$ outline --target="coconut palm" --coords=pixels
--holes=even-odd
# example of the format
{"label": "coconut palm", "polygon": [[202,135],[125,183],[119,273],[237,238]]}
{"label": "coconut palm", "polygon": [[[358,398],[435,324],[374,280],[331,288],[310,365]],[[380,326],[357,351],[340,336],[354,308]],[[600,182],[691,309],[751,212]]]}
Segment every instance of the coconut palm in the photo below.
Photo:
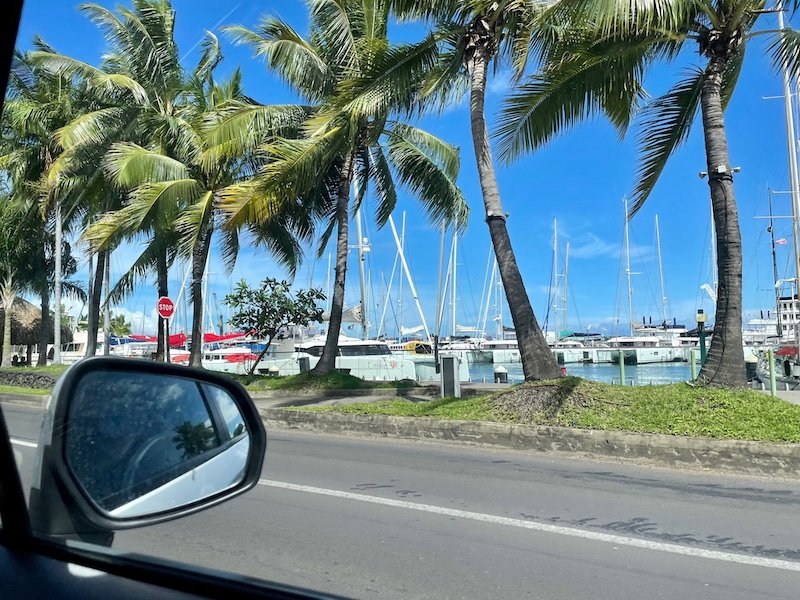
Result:
{"label": "coconut palm", "polygon": [[122,337],[130,335],[132,331],[131,327],[131,323],[126,320],[125,315],[119,314],[121,315],[112,315],[110,321],[110,327],[111,335]]}
{"label": "coconut palm", "polygon": [[2,344],[2,359],[0,366],[9,368],[12,364],[11,339],[11,308],[20,292],[31,288],[32,274],[34,270],[35,244],[35,227],[21,204],[14,201],[7,192],[0,196],[0,300],[5,311]]}
{"label": "coconut palm", "polygon": [[[72,268],[64,264],[61,249],[66,248],[63,238],[63,225],[72,218],[61,210],[69,198],[76,196],[73,184],[58,177],[58,165],[64,153],[58,135],[61,128],[82,112],[86,105],[84,91],[78,89],[69,78],[36,67],[31,60],[32,53],[16,54],[10,75],[8,96],[3,109],[0,169],[12,184],[15,202],[23,204],[29,219],[38,226],[38,232],[34,237],[41,243],[33,254],[40,267],[35,290],[40,296],[44,315],[49,314],[49,303],[51,291],[55,297],[55,323],[61,323],[61,295],[64,288],[63,278]],[[57,324],[54,328],[55,345],[54,362],[60,362],[60,346],[61,329]],[[37,38],[33,44],[42,51],[52,51],[45,42]],[[43,342],[48,336],[43,331]],[[51,266],[49,274],[44,271]]]}
{"label": "coconut palm", "polygon": [[347,264],[351,186],[356,182],[353,209],[359,208],[372,187],[379,226],[387,221],[397,201],[397,182],[419,198],[432,221],[451,220],[462,226],[468,209],[456,183],[459,161],[458,150],[434,136],[401,120],[416,107],[417,89],[436,56],[436,38],[429,36],[419,45],[392,45],[388,38],[390,0],[310,0],[311,32],[306,39],[287,23],[277,18],[264,18],[255,32],[242,27],[227,28],[236,42],[247,44],[315,110],[304,126],[306,136],[301,139],[282,138],[263,147],[269,159],[249,186],[250,195],[225,206],[230,215],[246,210],[258,223],[260,216],[272,216],[299,206],[324,221],[321,249],[336,229],[336,268],[329,327],[323,353],[313,372],[321,374],[334,369],[343,311]]}
{"label": "coconut palm", "polygon": [[486,121],[485,100],[487,84],[491,69],[507,63],[518,75],[525,70],[530,52],[530,37],[545,4],[531,0],[396,0],[392,3],[397,14],[406,19],[425,18],[439,23],[436,36],[441,48],[437,63],[424,89],[425,101],[444,107],[454,102],[468,90],[470,103],[470,125],[486,218],[494,251],[519,345],[521,362],[525,379],[543,379],[560,377],[560,369],[546,342],[531,305],[513,250],[506,222],[508,216],[501,201]]}
{"label": "coconut palm", "polygon": [[[800,33],[782,26],[777,30],[764,19],[772,19],[762,0],[734,0],[730,2],[695,0],[598,3],[590,0],[568,0],[550,9],[542,22],[538,51],[545,65],[510,97],[502,115],[499,133],[503,155],[509,159],[539,148],[559,132],[601,112],[624,134],[638,109],[640,160],[630,216],[636,213],[648,198],[672,154],[687,139],[699,112],[703,129],[709,186],[717,240],[718,282],[714,334],[708,357],[699,374],[699,381],[718,386],[743,386],[746,382],[742,344],[742,249],[724,113],[738,80],[748,43],[756,37],[765,36],[776,67],[787,65],[797,74],[800,63]],[[664,95],[649,101],[644,93],[643,81],[650,69],[666,61],[688,63],[684,76]],[[683,48],[696,49],[700,58],[693,61]]]}
{"label": "coconut palm", "polygon": [[[91,164],[94,168],[94,181],[102,181],[102,171],[97,169],[98,159],[115,143],[127,141],[149,149],[155,148],[166,157],[182,154],[191,146],[190,128],[185,126],[180,111],[185,82],[174,37],[175,14],[169,0],[133,0],[132,9],[120,6],[116,13],[99,5],[82,5],[81,9],[104,32],[108,46],[102,67],[98,68],[64,55],[43,51],[32,53],[36,63],[57,74],[81,81],[95,96],[100,106],[79,116],[61,130],[59,138],[67,156],[62,162],[65,171],[79,172]],[[153,184],[138,190],[139,196],[147,194],[150,205],[127,206],[116,222],[124,223],[123,229],[113,230],[109,211],[91,227],[87,236],[93,251],[108,251],[125,239],[146,239],[143,250],[130,270],[115,287],[115,298],[130,292],[140,277],[155,271],[158,296],[168,295],[168,269],[174,259],[177,238],[173,225],[179,211],[177,203],[181,185]],[[164,342],[167,336],[167,321],[159,318],[157,358],[165,360],[169,354]],[[148,180],[130,180],[126,182],[129,189],[148,184]],[[113,203],[106,202],[103,208],[113,210]],[[120,198],[124,190],[118,190],[115,195]]]}

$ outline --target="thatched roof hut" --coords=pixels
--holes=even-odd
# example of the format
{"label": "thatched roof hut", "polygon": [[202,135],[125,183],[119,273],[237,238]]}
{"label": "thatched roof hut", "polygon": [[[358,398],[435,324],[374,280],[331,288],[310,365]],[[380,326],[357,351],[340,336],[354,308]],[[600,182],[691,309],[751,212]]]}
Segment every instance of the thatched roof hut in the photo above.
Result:
{"label": "thatched roof hut", "polygon": [[[29,302],[21,298],[17,298],[13,305],[11,313],[11,345],[34,345],[39,343],[42,320],[41,310]],[[61,340],[63,345],[72,341],[72,333],[69,328],[62,324]],[[5,320],[5,310],[0,301],[0,332],[3,331]],[[47,343],[54,343],[54,333],[53,328],[47,325]]]}

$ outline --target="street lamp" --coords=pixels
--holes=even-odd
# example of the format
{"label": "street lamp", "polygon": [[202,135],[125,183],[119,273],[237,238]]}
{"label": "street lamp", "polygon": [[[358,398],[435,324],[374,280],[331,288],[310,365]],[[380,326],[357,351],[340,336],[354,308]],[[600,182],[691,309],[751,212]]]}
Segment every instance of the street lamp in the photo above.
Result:
{"label": "street lamp", "polygon": [[704,364],[707,356],[705,341],[705,324],[707,317],[703,309],[698,309],[697,312],[696,317],[699,333],[700,355],[700,360],[701,366]]}

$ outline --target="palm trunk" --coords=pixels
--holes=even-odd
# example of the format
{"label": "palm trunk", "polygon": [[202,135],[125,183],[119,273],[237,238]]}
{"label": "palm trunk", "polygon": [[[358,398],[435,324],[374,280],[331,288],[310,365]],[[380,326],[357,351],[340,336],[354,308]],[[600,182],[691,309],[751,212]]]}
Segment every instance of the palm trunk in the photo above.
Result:
{"label": "palm trunk", "polygon": [[103,282],[104,292],[103,321],[103,355],[108,356],[110,355],[110,337],[111,333],[110,316],[110,267],[111,251],[109,250],[104,270],[104,284]]}
{"label": "palm trunk", "polygon": [[335,367],[335,359],[338,352],[338,341],[342,320],[344,302],[348,248],[348,230],[349,226],[348,217],[350,186],[353,174],[354,155],[347,155],[342,168],[342,175],[337,195],[336,217],[337,221],[337,250],[333,293],[329,323],[325,345],[320,359],[312,371],[316,375],[322,375],[331,372]]}
{"label": "palm trunk", "polygon": [[50,303],[49,293],[50,293],[48,282],[45,273],[45,278],[42,282],[42,287],[40,291],[41,307],[41,322],[39,330],[39,350],[37,362],[38,366],[47,366],[47,350],[51,329],[49,309]]}
{"label": "palm trunk", "polygon": [[102,301],[102,289],[103,275],[108,254],[104,249],[96,253],[97,262],[91,284],[89,300],[89,307],[87,319],[87,334],[88,338],[87,342],[86,357],[95,356],[97,349],[97,339],[99,328],[100,309]]}
{"label": "palm trunk", "polygon": [[3,303],[4,315],[3,337],[2,348],[2,357],[0,360],[0,367],[6,368],[12,366],[12,349],[11,328],[12,318],[11,316],[13,304],[16,298],[16,289],[11,280],[6,280],[3,284],[0,294]]}
{"label": "palm trunk", "polygon": [[211,227],[207,227],[199,242],[195,247],[192,254],[192,272],[191,291],[193,308],[191,337],[192,341],[189,366],[202,367],[203,321],[203,308],[205,299],[203,298],[202,283],[210,248],[212,233]]}
{"label": "palm trunk", "polygon": [[56,199],[54,211],[55,226],[54,271],[54,354],[53,364],[61,364],[61,298],[62,292],[61,287],[62,271],[62,217],[60,201]]}
{"label": "palm trunk", "polygon": [[746,373],[742,340],[742,245],[724,122],[721,88],[724,65],[722,59],[712,57],[706,71],[706,77],[701,96],[701,105],[709,184],[717,239],[718,288],[713,338],[705,363],[702,367],[698,379],[706,384],[723,387],[744,387],[746,383]]}
{"label": "palm trunk", "polygon": [[[169,333],[168,320],[159,317],[158,322],[158,337],[156,357],[156,361],[169,362],[169,352],[168,337]],[[167,262],[166,249],[159,252],[156,268],[157,270],[157,291],[159,297],[168,296],[168,266]]]}
{"label": "palm trunk", "polygon": [[530,303],[515,257],[506,225],[506,216],[502,208],[487,131],[484,112],[487,68],[490,56],[489,50],[479,46],[468,62],[471,89],[470,98],[470,120],[475,154],[489,230],[498,266],[517,337],[524,376],[526,380],[557,378],[561,376],[561,371],[545,340]]}

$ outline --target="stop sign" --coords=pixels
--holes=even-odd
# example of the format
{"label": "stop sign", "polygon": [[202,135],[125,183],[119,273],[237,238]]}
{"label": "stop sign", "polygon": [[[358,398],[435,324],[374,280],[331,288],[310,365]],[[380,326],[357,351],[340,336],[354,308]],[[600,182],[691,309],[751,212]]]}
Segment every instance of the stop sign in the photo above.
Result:
{"label": "stop sign", "polygon": [[157,312],[159,316],[165,319],[169,319],[173,316],[175,309],[174,302],[170,298],[166,297],[159,297],[157,304]]}

